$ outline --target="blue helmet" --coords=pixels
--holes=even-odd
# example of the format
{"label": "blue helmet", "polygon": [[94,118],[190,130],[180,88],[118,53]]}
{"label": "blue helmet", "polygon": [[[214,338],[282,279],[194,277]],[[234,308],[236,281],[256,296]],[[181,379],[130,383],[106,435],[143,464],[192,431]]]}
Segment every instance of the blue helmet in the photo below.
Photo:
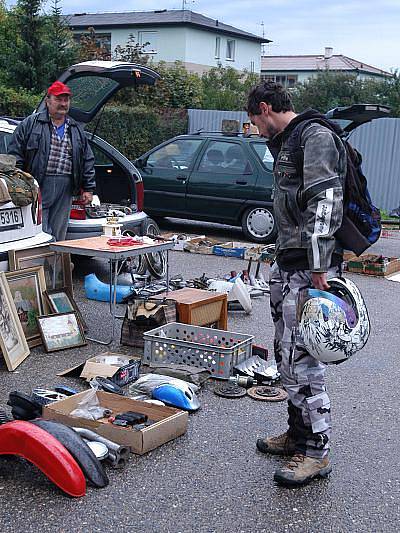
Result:
{"label": "blue helmet", "polygon": [[189,411],[195,411],[200,408],[200,403],[192,388],[186,383],[179,385],[166,383],[168,384],[163,384],[152,390],[152,397],[163,402],[168,405]]}

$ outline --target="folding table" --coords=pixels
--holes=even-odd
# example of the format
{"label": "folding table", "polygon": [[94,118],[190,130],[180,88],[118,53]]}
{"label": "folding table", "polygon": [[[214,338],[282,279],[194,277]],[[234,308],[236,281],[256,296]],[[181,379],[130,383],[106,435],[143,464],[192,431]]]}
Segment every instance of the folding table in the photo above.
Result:
{"label": "folding table", "polygon": [[[125,246],[114,246],[107,244],[109,237],[104,236],[90,238],[62,241],[50,244],[50,248],[55,251],[105,259],[109,261],[110,306],[110,312],[112,316],[112,328],[110,338],[107,342],[91,337],[86,337],[90,340],[101,344],[108,345],[114,340],[115,332],[116,310],[116,290],[119,273],[124,262],[129,258],[148,253],[155,253],[165,251],[167,255],[166,259],[167,267],[166,280],[168,289],[169,283],[169,262],[168,251],[174,247],[173,241],[161,241],[150,244],[145,244]],[[120,267],[117,265],[121,262]]]}

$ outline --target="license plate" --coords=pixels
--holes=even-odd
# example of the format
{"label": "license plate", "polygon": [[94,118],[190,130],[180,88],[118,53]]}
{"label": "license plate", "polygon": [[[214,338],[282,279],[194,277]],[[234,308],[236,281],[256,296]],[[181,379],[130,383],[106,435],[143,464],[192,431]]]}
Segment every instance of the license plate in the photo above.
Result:
{"label": "license plate", "polygon": [[22,212],[21,208],[16,208],[4,209],[0,210],[0,231],[5,231],[22,228],[24,227]]}

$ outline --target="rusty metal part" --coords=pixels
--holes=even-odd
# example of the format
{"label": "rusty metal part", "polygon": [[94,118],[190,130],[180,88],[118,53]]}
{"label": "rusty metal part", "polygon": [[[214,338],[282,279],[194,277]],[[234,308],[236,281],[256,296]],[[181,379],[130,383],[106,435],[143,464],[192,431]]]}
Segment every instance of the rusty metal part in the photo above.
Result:
{"label": "rusty metal part", "polygon": [[283,389],[275,387],[265,386],[255,386],[247,390],[247,394],[252,398],[257,400],[275,402],[283,401],[287,399],[288,395]]}
{"label": "rusty metal part", "polygon": [[215,386],[214,393],[218,396],[229,398],[238,398],[242,397],[246,395],[246,388],[239,386],[235,383],[225,383],[220,385]]}

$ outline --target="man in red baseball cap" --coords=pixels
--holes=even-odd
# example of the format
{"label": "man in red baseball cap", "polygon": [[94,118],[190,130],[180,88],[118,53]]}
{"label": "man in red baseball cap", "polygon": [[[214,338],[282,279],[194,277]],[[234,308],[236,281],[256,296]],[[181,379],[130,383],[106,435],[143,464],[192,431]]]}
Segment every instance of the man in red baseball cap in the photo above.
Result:
{"label": "man in red baseball cap", "polygon": [[33,175],[40,185],[42,197],[43,231],[52,234],[57,241],[65,239],[73,195],[81,194],[81,198],[86,205],[92,201],[95,184],[94,157],[82,127],[69,115],[72,93],[70,87],[59,81],[55,81],[47,90],[45,99],[47,110],[31,115],[19,124],[14,133],[7,152],[16,156],[18,166]]}

